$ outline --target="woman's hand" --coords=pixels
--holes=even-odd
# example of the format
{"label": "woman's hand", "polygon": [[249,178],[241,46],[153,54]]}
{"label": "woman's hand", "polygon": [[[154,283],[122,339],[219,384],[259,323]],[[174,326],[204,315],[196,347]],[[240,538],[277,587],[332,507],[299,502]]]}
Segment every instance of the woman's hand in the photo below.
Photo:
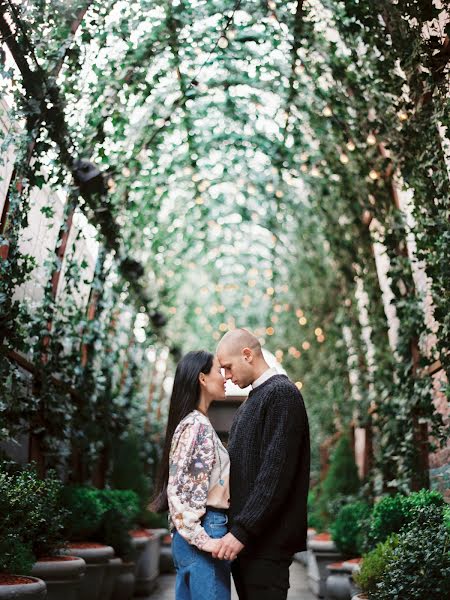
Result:
{"label": "woman's hand", "polygon": [[211,538],[203,545],[202,550],[209,553],[216,553],[219,551],[221,543],[221,539],[215,539]]}

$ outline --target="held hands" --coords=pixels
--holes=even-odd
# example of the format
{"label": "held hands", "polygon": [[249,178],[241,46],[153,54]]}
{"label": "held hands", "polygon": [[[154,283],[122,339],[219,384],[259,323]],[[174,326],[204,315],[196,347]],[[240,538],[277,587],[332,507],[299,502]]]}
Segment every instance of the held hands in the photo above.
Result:
{"label": "held hands", "polygon": [[[203,546],[203,550],[211,552],[212,556],[221,560],[235,560],[237,556],[242,550],[244,546],[237,538],[230,533],[228,533],[222,538],[217,540],[213,539],[209,542],[208,542]],[[208,548],[211,547],[211,550]]]}

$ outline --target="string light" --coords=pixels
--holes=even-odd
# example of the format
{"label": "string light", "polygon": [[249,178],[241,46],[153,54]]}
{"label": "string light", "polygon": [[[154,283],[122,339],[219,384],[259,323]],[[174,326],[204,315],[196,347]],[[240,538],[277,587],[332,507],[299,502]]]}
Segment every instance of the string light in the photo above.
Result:
{"label": "string light", "polygon": [[349,162],[349,158],[345,153],[341,153],[339,158],[341,163],[343,164],[347,164]]}
{"label": "string light", "polygon": [[296,316],[299,318],[304,316],[304,314],[302,310],[301,309],[297,309],[296,312]]}
{"label": "string light", "polygon": [[379,175],[377,171],[372,169],[369,173],[369,175],[370,179],[374,181],[378,179],[379,177]]}
{"label": "string light", "polygon": [[331,117],[332,115],[332,111],[330,107],[329,106],[325,106],[322,112],[323,116],[327,117]]}
{"label": "string light", "polygon": [[374,134],[372,133],[371,133],[367,136],[366,140],[367,144],[371,145],[375,145],[376,143],[376,138]]}
{"label": "string light", "polygon": [[354,142],[351,140],[349,140],[346,145],[347,149],[351,152],[353,152],[355,149],[356,148]]}
{"label": "string light", "polygon": [[265,329],[267,335],[272,336],[274,333],[274,328],[272,327],[268,327],[267,329],[266,327],[266,331]]}
{"label": "string light", "polygon": [[323,332],[321,328],[316,328],[314,333],[315,333],[316,336],[320,336],[324,333]]}
{"label": "string light", "polygon": [[300,318],[299,319],[299,324],[302,326],[306,325],[307,321],[306,317],[302,317]]}
{"label": "string light", "polygon": [[305,351],[309,349],[310,347],[310,343],[308,341],[304,341],[302,344],[302,347]]}
{"label": "string light", "polygon": [[270,296],[274,295],[275,290],[274,289],[273,287],[269,287],[266,289],[266,293]]}
{"label": "string light", "polygon": [[222,35],[219,40],[218,42],[218,46],[222,49],[226,49],[228,47],[229,43],[227,37],[224,35]]}
{"label": "string light", "polygon": [[406,121],[408,118],[408,114],[404,111],[399,111],[397,114],[398,117],[400,121]]}
{"label": "string light", "polygon": [[301,390],[303,386],[303,383],[301,381],[297,381],[295,384],[299,391],[300,390]]}

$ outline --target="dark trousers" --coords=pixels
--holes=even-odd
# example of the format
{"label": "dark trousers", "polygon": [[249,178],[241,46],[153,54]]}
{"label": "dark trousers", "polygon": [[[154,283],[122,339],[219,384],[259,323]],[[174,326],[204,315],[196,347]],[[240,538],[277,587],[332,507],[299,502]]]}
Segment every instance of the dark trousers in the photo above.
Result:
{"label": "dark trousers", "polygon": [[277,560],[261,558],[256,558],[238,557],[232,564],[232,573],[237,592],[240,600],[286,600],[289,587],[289,568],[293,559],[283,559]]}

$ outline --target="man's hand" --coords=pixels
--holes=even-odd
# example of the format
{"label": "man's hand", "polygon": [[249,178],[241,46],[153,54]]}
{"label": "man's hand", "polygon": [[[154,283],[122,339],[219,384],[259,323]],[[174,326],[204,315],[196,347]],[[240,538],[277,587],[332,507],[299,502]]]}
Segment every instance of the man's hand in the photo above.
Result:
{"label": "man's hand", "polygon": [[239,540],[230,533],[229,533],[219,540],[220,544],[218,551],[213,551],[212,556],[221,560],[235,560],[237,556],[242,550],[244,546]]}

